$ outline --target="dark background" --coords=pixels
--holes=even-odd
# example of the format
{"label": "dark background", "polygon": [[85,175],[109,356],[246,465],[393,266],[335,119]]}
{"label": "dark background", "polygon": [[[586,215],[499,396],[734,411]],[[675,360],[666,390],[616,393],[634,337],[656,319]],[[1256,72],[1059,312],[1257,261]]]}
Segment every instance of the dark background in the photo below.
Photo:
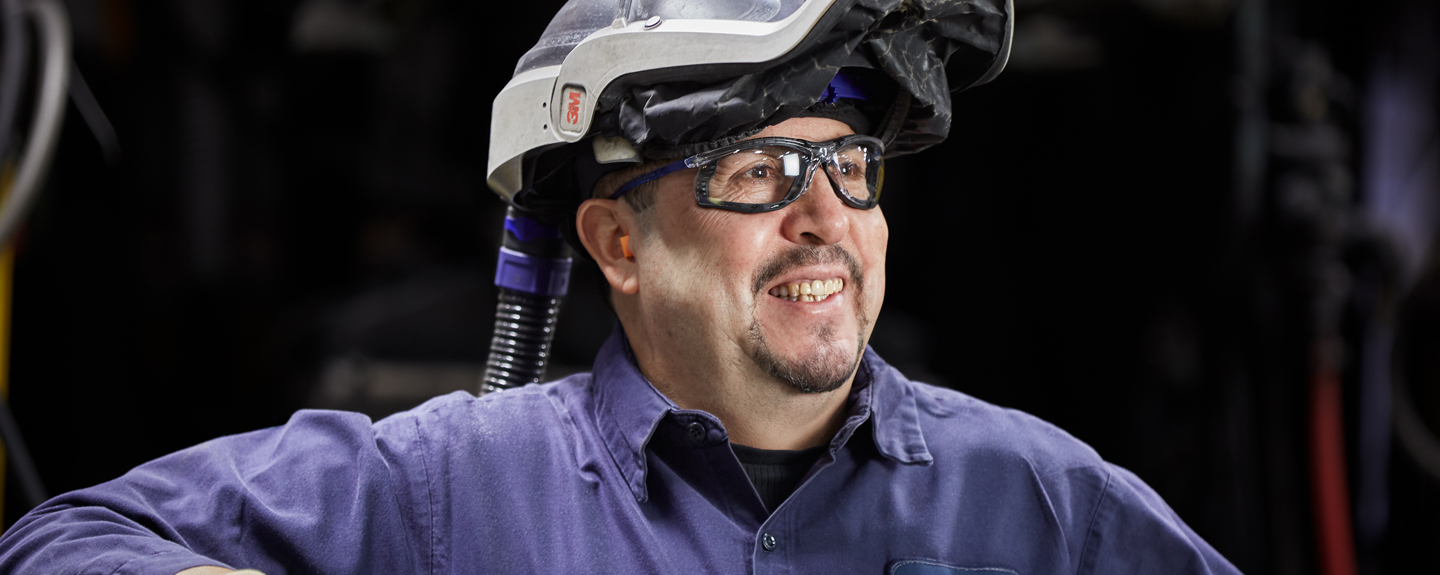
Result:
{"label": "dark background", "polygon": [[[957,95],[951,139],[928,152],[891,161],[884,207],[891,229],[888,299],[872,344],[905,373],[1053,421],[1145,480],[1201,535],[1246,573],[1331,573],[1316,542],[1311,401],[1318,372],[1341,378],[1347,507],[1360,573],[1440,572],[1432,547],[1440,538],[1440,480],[1424,474],[1390,431],[1387,333],[1410,343],[1401,373],[1430,429],[1440,429],[1440,288],[1428,263],[1440,186],[1436,171],[1436,11],[1427,1],[1366,3],[1226,0],[1016,0],[1019,14],[1011,66],[994,83]],[[18,245],[10,400],[46,487],[52,494],[104,482],[145,461],[213,437],[281,424],[296,408],[348,408],[380,416],[451,389],[475,389],[488,346],[495,294],[491,281],[504,206],[483,184],[491,102],[560,3],[445,0],[67,0],[75,30],[76,61],[119,135],[121,155],[110,162],[72,107],[49,185]],[[581,266],[561,323],[552,375],[585,369],[613,321],[592,288],[595,270]],[[27,508],[10,477],[4,512],[6,526]],[[1416,190],[1407,204],[1383,203],[1394,180]],[[1386,124],[1384,102],[1411,102]]]}

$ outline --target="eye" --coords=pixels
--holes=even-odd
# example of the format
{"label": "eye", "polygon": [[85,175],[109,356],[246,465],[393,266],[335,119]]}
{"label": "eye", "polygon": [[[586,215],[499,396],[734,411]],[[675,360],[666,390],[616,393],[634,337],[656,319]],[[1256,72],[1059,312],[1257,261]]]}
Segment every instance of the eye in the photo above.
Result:
{"label": "eye", "polygon": [[744,176],[748,178],[757,179],[767,179],[772,177],[775,175],[772,167],[763,164],[759,164],[752,167],[745,172]]}

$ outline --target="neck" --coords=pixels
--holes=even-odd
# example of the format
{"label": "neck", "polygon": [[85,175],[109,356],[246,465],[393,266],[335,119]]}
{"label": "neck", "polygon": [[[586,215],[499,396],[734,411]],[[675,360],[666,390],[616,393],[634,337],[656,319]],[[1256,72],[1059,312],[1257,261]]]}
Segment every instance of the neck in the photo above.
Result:
{"label": "neck", "polygon": [[717,417],[725,427],[732,443],[763,449],[798,450],[827,444],[842,425],[846,417],[844,411],[853,381],[853,376],[837,389],[823,393],[804,393],[766,373],[747,358],[739,361],[723,358],[722,354],[698,352],[692,349],[672,349],[675,338],[653,337],[643,327],[626,330],[630,345],[642,374],[663,394],[681,408],[704,411]]}
{"label": "neck", "polygon": [[724,424],[731,442],[761,449],[782,450],[797,450],[828,444],[845,420],[845,405],[851,385],[847,383],[840,388],[823,394],[805,394],[792,390],[785,383],[766,378],[739,385],[716,385],[714,390],[696,390],[697,386],[679,382],[660,383],[652,379],[658,389],[682,408],[700,410],[713,414]]}

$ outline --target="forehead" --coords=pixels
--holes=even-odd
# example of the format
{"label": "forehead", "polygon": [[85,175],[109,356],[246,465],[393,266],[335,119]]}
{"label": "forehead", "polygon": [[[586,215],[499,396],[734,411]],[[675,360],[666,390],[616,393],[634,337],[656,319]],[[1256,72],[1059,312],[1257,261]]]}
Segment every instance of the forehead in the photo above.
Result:
{"label": "forehead", "polygon": [[821,118],[803,117],[801,118],[792,118],[783,122],[768,127],[750,138],[771,137],[787,137],[817,142],[827,141],[855,133],[848,124],[829,118]]}

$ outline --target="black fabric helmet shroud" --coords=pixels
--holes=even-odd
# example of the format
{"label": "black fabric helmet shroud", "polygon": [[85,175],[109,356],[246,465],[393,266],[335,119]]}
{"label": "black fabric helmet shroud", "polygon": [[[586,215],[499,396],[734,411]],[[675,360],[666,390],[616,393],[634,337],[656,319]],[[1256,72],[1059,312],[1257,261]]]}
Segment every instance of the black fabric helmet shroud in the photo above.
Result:
{"label": "black fabric helmet shroud", "polygon": [[[837,0],[807,38],[783,59],[765,65],[700,67],[643,74],[617,80],[599,97],[590,135],[621,136],[648,158],[678,158],[749,136],[764,127],[799,115],[816,115],[812,108],[841,68],[856,69],[889,79],[893,96],[865,103],[872,128],[868,132],[885,142],[887,158],[917,152],[944,140],[951,124],[951,93],[991,80],[1008,57],[1012,5],[1009,0]],[[575,238],[572,214],[592,190],[580,190],[580,180],[592,185],[601,173],[618,166],[596,164],[587,139],[578,144],[552,148],[526,158],[524,188],[511,199],[515,205],[537,218],[558,226],[579,252],[585,253]],[[597,0],[573,0],[557,16],[540,41],[517,66],[517,73],[557,62],[586,34],[564,29],[563,19],[582,10],[595,11]],[[630,0],[622,0],[616,13],[629,9]],[[603,20],[592,13],[589,20]]]}

